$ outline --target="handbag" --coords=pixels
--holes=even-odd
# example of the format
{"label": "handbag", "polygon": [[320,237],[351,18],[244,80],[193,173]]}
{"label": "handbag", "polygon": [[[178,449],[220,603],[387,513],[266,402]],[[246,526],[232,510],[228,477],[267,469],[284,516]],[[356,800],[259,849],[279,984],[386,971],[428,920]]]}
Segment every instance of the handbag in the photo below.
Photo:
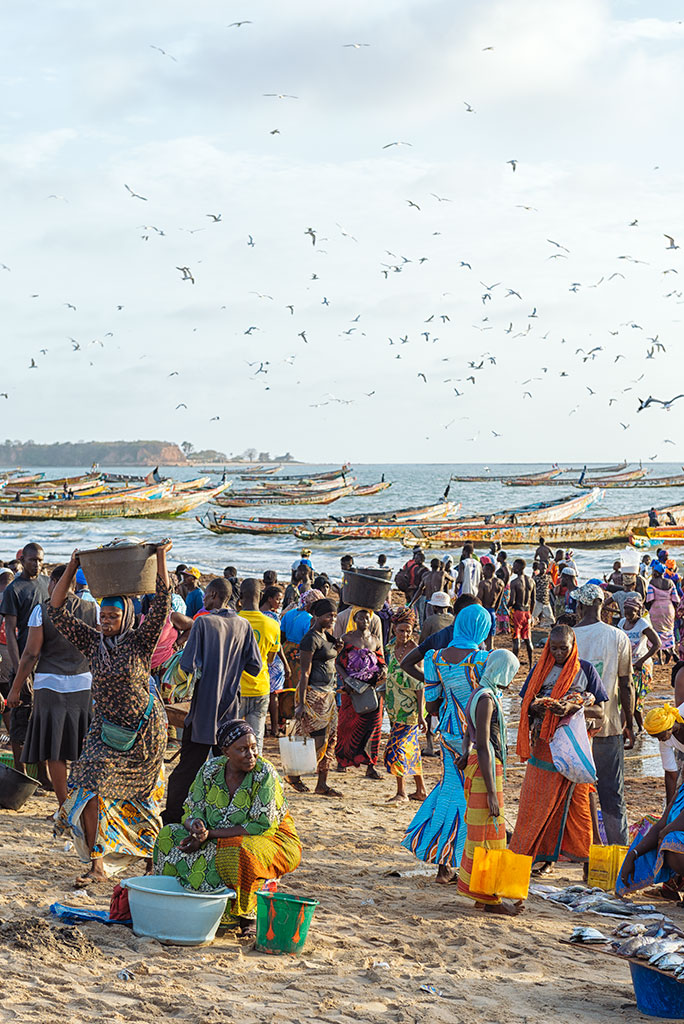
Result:
{"label": "handbag", "polygon": [[101,739],[105,745],[118,752],[127,752],[131,750],[141,730],[149,718],[154,704],[154,697],[151,693],[147,707],[135,729],[131,729],[127,727],[118,725],[106,719],[102,718]]}
{"label": "handbag", "polygon": [[597,775],[587,731],[584,711],[581,707],[579,710],[561,720],[549,745],[554,766],[559,773],[574,783],[596,783]]}
{"label": "handbag", "polygon": [[518,900],[527,900],[533,857],[526,855],[516,854],[507,849],[488,849],[482,846],[476,846],[474,850],[470,886],[472,892]]}
{"label": "handbag", "polygon": [[378,710],[379,706],[379,701],[376,688],[369,683],[347,677],[345,683],[351,691],[350,697],[355,712],[360,715],[372,713]]}

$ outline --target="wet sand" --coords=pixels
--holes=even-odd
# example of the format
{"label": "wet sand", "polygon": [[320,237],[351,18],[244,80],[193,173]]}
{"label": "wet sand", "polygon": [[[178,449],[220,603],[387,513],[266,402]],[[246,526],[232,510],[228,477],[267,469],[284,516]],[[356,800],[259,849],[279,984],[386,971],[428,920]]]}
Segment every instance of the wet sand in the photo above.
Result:
{"label": "wet sand", "polygon": [[[85,924],[63,932],[47,910],[52,901],[105,909],[113,883],[78,894],[72,889],[80,862],[51,836],[52,794],[34,797],[21,812],[0,811],[0,838],[3,854],[0,966],[4,980],[0,1021],[31,1022],[141,1021],[164,1017],[196,1024],[330,1022],[386,1021],[409,1022],[508,1022],[588,1024],[616,1016],[629,1023],[639,1021],[627,965],[586,949],[561,945],[578,923],[611,930],[617,922],[590,914],[574,915],[531,896],[520,919],[500,919],[478,912],[451,888],[434,884],[432,867],[425,876],[387,877],[387,871],[425,868],[399,845],[416,806],[387,804],[395,789],[394,779],[366,780],[361,769],[333,775],[345,798],[337,801],[288,791],[291,808],[305,848],[300,870],[282,879],[281,890],[320,900],[307,946],[301,957],[267,956],[229,936],[199,949],[172,947],[134,936],[128,927]],[[663,779],[631,776],[631,761],[627,789],[631,820],[661,808]],[[514,824],[522,771],[511,767],[506,795],[506,819]],[[581,881],[580,866],[561,865],[549,882],[558,885]],[[439,777],[439,760],[425,759],[428,789]],[[658,670],[657,694],[670,695],[668,670]],[[266,753],[279,765],[276,742],[268,739]],[[116,978],[123,968],[133,973],[132,981]],[[676,917],[681,913],[663,902],[663,911]],[[419,991],[422,985],[434,986],[441,994]]]}

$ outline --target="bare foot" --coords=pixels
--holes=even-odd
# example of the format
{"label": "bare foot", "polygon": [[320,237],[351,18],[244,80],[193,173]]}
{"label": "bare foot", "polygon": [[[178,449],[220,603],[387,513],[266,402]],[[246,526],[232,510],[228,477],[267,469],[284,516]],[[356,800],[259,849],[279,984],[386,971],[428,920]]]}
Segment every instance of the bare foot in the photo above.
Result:
{"label": "bare foot", "polygon": [[445,885],[454,884],[457,879],[457,873],[451,868],[444,865],[439,865],[437,875],[434,881],[438,884]]}
{"label": "bare foot", "polygon": [[485,912],[507,916],[517,916],[523,912],[524,908],[521,901],[512,904],[503,902],[502,903],[493,905],[489,904],[484,906]]}
{"label": "bare foot", "polygon": [[421,802],[425,800],[427,796],[426,792],[421,793],[417,791],[409,795],[409,799],[415,801]]}
{"label": "bare foot", "polygon": [[386,802],[391,803],[397,803],[408,802],[409,798],[408,796],[401,794],[397,794]]}
{"label": "bare foot", "polygon": [[344,773],[346,770],[346,766],[343,766],[338,763],[338,764],[335,770],[339,773]]}
{"label": "bare foot", "polygon": [[373,765],[369,765],[367,769],[365,777],[371,779],[379,780],[381,777]]}
{"label": "bare foot", "polygon": [[546,862],[539,867],[534,869],[532,873],[537,877],[541,877],[546,876],[553,874],[554,864],[550,862]]}
{"label": "bare foot", "polygon": [[100,871],[95,871],[91,869],[75,880],[74,887],[85,887],[89,885],[99,884],[110,881],[103,869]]}
{"label": "bare foot", "polygon": [[320,795],[328,797],[336,797],[340,798],[344,796],[342,793],[327,785],[325,787],[321,787],[317,786],[314,791],[314,795]]}

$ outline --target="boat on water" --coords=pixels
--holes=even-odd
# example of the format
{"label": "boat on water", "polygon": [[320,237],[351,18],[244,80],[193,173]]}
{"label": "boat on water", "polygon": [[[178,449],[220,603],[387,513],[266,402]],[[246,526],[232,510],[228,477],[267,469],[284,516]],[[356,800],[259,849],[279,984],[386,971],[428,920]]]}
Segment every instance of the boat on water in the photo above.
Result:
{"label": "boat on water", "polygon": [[638,548],[684,546],[684,526],[671,525],[662,527],[639,527],[634,529],[628,539],[630,544]]}
{"label": "boat on water", "polygon": [[367,524],[344,522],[338,523],[330,519],[316,524],[304,523],[292,529],[293,534],[300,539],[311,540],[340,539],[353,540],[381,539],[386,540],[401,540],[407,529],[417,526],[426,536],[450,535],[453,530],[469,524],[485,527],[491,523],[502,524],[542,524],[565,520],[584,511],[603,497],[603,493],[598,490],[580,496],[572,495],[546,503],[540,502],[510,510],[494,512],[484,516],[470,514],[428,522],[406,522],[402,523],[377,521]]}
{"label": "boat on water", "polygon": [[451,482],[477,482],[496,481],[513,485],[513,481],[524,481],[525,483],[519,485],[532,485],[538,482],[542,482],[562,474],[565,470],[558,467],[552,467],[550,470],[540,471],[515,477],[511,477],[503,475],[497,474],[461,475],[451,475]]}
{"label": "boat on water", "polygon": [[[671,487],[684,486],[684,475],[680,474],[666,477],[658,477],[652,478],[645,475],[637,478],[607,482],[602,485],[604,487],[634,489],[632,488]],[[577,484],[574,486],[591,486],[586,483],[581,485]]]}
{"label": "boat on water", "polygon": [[316,504],[329,504],[352,494],[353,486],[349,485],[330,491],[317,491],[293,493],[286,492],[277,494],[273,492],[260,493],[250,492],[245,496],[244,492],[236,492],[230,495],[217,499],[216,503],[224,507],[257,507],[270,504],[285,505]]}
{"label": "boat on water", "polygon": [[5,471],[7,474],[7,481],[6,486],[24,486],[24,485],[36,483],[44,478],[45,474],[43,472],[35,474],[26,474],[21,471],[14,472],[10,471]]}
{"label": "boat on water", "polygon": [[[618,542],[626,542],[636,529],[648,525],[649,511],[645,510],[616,516],[566,520],[554,523],[538,524],[460,524],[435,534],[423,526],[408,528],[401,541],[404,547],[412,547],[418,543],[421,547],[444,549],[461,546],[467,539],[477,547],[487,545],[494,541],[507,545],[527,546],[537,544],[542,533],[546,543],[552,546],[597,546]],[[659,514],[671,513],[674,518],[679,517],[684,523],[684,502],[659,510]]]}
{"label": "boat on water", "polygon": [[563,468],[556,467],[548,471],[512,477],[501,477],[500,482],[507,486],[536,486],[547,482],[553,480],[558,477],[564,472]]}
{"label": "boat on water", "polygon": [[[206,489],[210,483],[210,478],[207,476],[203,476],[187,481],[173,481],[174,492],[177,493],[186,491],[190,491]],[[226,483],[226,486],[232,486],[232,481]]]}
{"label": "boat on water", "polygon": [[[282,481],[293,483],[312,481],[334,480],[348,475],[352,470],[351,464],[345,464],[339,469],[311,474],[279,475],[277,481],[273,482],[278,484]],[[240,480],[251,481],[255,475],[253,474],[245,474],[240,477]]]}
{"label": "boat on water", "polygon": [[69,478],[44,479],[44,474],[40,474],[40,479],[33,481],[19,480],[10,477],[5,486],[5,490],[12,491],[29,489],[33,491],[54,491],[66,489],[76,492],[86,491],[101,486],[103,490],[106,482],[100,473],[91,473]]}
{"label": "boat on water", "polygon": [[178,516],[191,511],[221,494],[225,487],[225,483],[217,487],[203,491],[183,492],[175,494],[168,491],[163,496],[155,498],[136,498],[124,491],[118,498],[105,501],[90,500],[86,501],[73,500],[45,501],[31,505],[13,501],[0,504],[0,521],[59,520],[67,521],[122,517],[149,518],[165,518]]}
{"label": "boat on water", "polygon": [[325,480],[302,479],[301,481],[288,483],[280,480],[276,481],[270,480],[256,482],[256,488],[250,489],[244,489],[238,492],[242,494],[257,495],[264,493],[285,493],[296,494],[302,491],[324,491],[333,490],[356,482],[356,476],[341,476]]}
{"label": "boat on water", "polygon": [[353,495],[359,497],[372,495],[388,489],[392,486],[392,481],[385,481],[383,480],[376,483],[367,485],[355,485],[353,489]]}
{"label": "boat on water", "polygon": [[215,533],[229,533],[258,535],[279,534],[291,534],[296,527],[324,528],[328,525],[371,525],[376,522],[400,527],[399,539],[405,530],[407,522],[418,524],[428,522],[436,518],[453,515],[460,507],[460,503],[446,501],[434,505],[340,517],[331,516],[319,519],[303,518],[253,517],[246,519],[236,519],[224,514],[218,514],[212,510],[201,516],[196,517],[199,524]]}

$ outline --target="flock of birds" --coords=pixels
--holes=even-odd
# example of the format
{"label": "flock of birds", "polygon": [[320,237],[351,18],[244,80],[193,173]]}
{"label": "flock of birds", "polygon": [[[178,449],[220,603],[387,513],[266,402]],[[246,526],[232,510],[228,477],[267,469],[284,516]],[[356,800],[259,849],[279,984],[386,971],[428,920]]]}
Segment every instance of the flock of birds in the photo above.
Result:
{"label": "flock of birds", "polygon": [[[552,377],[575,377],[575,367],[592,368],[591,385],[580,382],[590,400],[599,396],[598,386],[603,383],[605,361],[634,363],[634,354],[616,350],[612,338],[639,335],[644,339],[643,359],[653,361],[668,351],[657,330],[648,335],[646,326],[629,319],[616,325],[600,343],[584,348],[550,327],[543,333],[542,299],[530,302],[516,283],[486,278],[471,256],[459,253],[452,261],[452,272],[459,290],[459,311],[454,309],[453,293],[442,292],[434,306],[408,328],[381,338],[374,310],[362,310],[348,320],[336,321],[337,337],[344,344],[386,345],[391,360],[415,363],[416,345],[428,346],[411,371],[418,389],[434,384],[447,386],[451,401],[456,402],[497,369],[498,361],[512,350],[521,353],[532,339],[550,350],[552,340],[567,353],[561,370],[552,369],[553,358],[516,384],[523,403],[533,399],[537,382],[546,390]],[[298,296],[280,296],[273,285],[266,291],[249,291],[258,307],[279,305],[284,320],[277,354],[269,341],[262,354],[252,347],[273,325],[273,314],[269,312],[268,327],[257,314],[239,328],[234,321],[236,337],[249,338],[253,359],[245,361],[248,378],[270,391],[269,375],[285,367],[302,366],[302,355],[320,340],[318,315],[313,325],[301,322],[300,305],[308,315],[316,304],[334,320],[335,307],[343,304],[339,284],[317,264],[308,270],[305,291]],[[418,282],[412,278],[409,286],[428,291],[432,261],[444,259],[441,248],[450,223],[440,211],[447,211],[457,200],[441,191],[403,197],[407,217],[429,217],[428,231],[438,223],[441,227],[424,236],[426,249],[406,255],[394,247],[375,256],[378,287],[422,273]],[[330,245],[361,246],[364,241],[333,219],[322,226],[302,223],[302,238],[316,257],[328,255]],[[141,241],[169,239],[169,227],[164,224],[164,208],[145,185],[120,183],[131,202],[153,212],[151,218],[159,221],[138,226]],[[631,392],[636,412],[670,411],[683,395],[638,397],[644,372],[606,397],[609,411]],[[575,296],[625,280],[628,266],[650,266],[650,262],[630,254],[620,254],[596,281],[570,280],[566,289]],[[469,357],[454,335],[463,333],[462,302],[468,301],[469,332],[494,332],[488,348]],[[560,267],[575,265],[571,246],[548,236],[537,259]],[[192,257],[181,263],[172,262],[180,284],[198,292],[203,285],[202,259]],[[361,390],[343,397],[327,391],[310,408],[368,402],[377,395],[377,389]],[[192,236],[207,229],[217,232],[230,230],[223,211],[214,209],[200,214],[207,223],[183,230]],[[109,330],[100,337],[82,340],[67,336],[74,353],[105,346],[116,334]],[[380,153],[414,149],[414,143],[404,138],[377,144]],[[525,174],[525,164],[517,157],[503,161],[519,183]],[[263,98],[296,103],[300,96],[287,92],[263,92]],[[260,238],[256,231],[243,238],[242,245],[251,252],[259,252]],[[674,235],[663,232],[665,251],[672,259],[679,246]],[[27,369],[38,371],[50,348],[43,348],[29,361]],[[148,44],[159,56],[179,65],[181,59],[157,44]],[[538,217],[540,208],[523,202],[514,204],[523,216]],[[675,286],[663,293],[663,299],[678,303],[684,300],[684,292]],[[226,28],[243,32],[256,25],[248,18],[231,22]],[[370,42],[338,42],[345,50],[364,51],[372,46]],[[668,266],[658,273],[664,281],[679,274],[678,266]],[[478,117],[478,109],[464,99],[465,115]],[[639,217],[624,222],[631,232],[639,232]],[[180,415],[188,410],[187,401],[178,401],[173,408]],[[70,198],[52,192],[47,199],[68,203]],[[64,308],[77,315],[77,304],[65,300]],[[496,59],[495,46],[486,46],[484,52]],[[489,427],[490,436],[503,437],[503,431]],[[183,376],[180,369],[171,369],[169,379]],[[11,265],[0,262],[0,270],[11,274]],[[618,421],[624,432],[631,428],[631,422]],[[278,136],[282,130],[275,125],[268,134]],[[121,314],[127,303],[118,303],[113,307]],[[450,428],[456,421],[456,416],[440,426]],[[208,422],[220,421],[220,414],[208,416]],[[491,410],[482,410],[481,417],[491,419]],[[0,398],[10,399],[10,390],[0,392]],[[568,415],[581,409],[579,402]],[[467,440],[478,441],[480,432]],[[226,303],[217,308],[226,312]],[[289,324],[297,316],[295,328]]]}

